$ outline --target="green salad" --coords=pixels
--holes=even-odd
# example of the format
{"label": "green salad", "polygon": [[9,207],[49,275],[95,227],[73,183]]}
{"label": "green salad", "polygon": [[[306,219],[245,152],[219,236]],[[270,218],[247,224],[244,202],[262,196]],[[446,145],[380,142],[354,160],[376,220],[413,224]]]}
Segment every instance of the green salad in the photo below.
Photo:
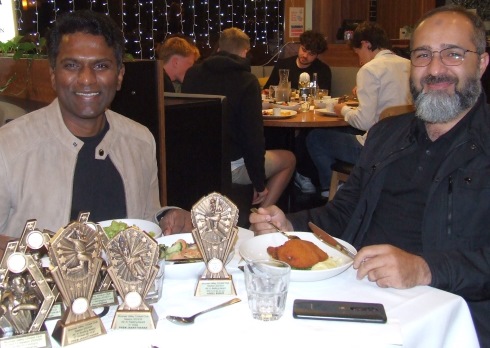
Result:
{"label": "green salad", "polygon": [[[106,227],[104,227],[104,230],[109,238],[111,239],[121,231],[126,229],[130,226],[124,222],[120,221],[113,220],[110,226]],[[154,232],[147,232],[151,237],[152,237],[156,236]]]}

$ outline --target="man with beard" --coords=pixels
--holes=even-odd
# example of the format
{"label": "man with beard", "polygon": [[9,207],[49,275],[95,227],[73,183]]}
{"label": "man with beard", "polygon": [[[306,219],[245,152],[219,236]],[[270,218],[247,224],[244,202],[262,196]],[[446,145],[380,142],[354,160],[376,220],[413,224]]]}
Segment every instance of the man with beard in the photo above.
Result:
{"label": "man with beard", "polygon": [[271,221],[284,231],[307,231],[309,220],[352,244],[359,250],[353,264],[359,280],[365,277],[382,287],[409,288],[419,285],[429,285],[462,296],[468,303],[482,347],[490,345],[490,235],[490,110],[479,81],[489,62],[489,56],[486,52],[485,26],[479,17],[461,7],[448,6],[437,8],[426,14],[418,23],[411,39],[411,88],[416,108],[415,113],[385,119],[371,128],[359,160],[343,189],[324,207],[285,216],[277,207],[261,208],[258,213],[250,216],[251,227],[257,234],[272,232],[267,222]]}

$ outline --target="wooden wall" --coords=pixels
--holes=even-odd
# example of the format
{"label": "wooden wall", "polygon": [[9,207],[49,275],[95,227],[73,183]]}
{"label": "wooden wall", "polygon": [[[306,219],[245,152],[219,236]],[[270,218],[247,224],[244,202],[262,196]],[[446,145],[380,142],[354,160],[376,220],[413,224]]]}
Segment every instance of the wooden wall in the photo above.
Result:
{"label": "wooden wall", "polygon": [[[325,34],[329,43],[335,42],[337,30],[341,26],[343,19],[354,19],[369,20],[369,0],[313,0],[313,29],[321,32]],[[391,39],[399,39],[399,29],[406,25],[413,25],[423,13],[436,6],[436,0],[377,0],[377,22],[384,27]]]}

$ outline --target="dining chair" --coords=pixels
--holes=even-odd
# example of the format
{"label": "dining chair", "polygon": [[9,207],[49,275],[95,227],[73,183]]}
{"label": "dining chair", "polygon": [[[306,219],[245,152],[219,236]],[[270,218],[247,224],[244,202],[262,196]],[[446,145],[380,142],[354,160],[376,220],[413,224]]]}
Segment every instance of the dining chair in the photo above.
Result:
{"label": "dining chair", "polygon": [[[329,195],[328,200],[332,200],[338,190],[340,184],[346,182],[354,166],[354,164],[343,161],[337,160],[331,166],[332,173],[329,191]],[[380,114],[379,120],[389,117],[396,116],[412,112],[416,109],[413,104],[404,104],[404,105],[400,105],[389,107],[383,110]]]}

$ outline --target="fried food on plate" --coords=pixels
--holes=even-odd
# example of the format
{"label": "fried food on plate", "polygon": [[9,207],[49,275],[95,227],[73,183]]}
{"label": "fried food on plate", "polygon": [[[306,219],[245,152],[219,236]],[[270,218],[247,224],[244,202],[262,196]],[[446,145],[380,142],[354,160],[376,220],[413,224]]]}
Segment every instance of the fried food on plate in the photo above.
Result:
{"label": "fried food on plate", "polygon": [[312,242],[299,239],[291,239],[284,243],[283,245],[276,247],[269,246],[267,249],[268,254],[275,259],[286,262],[293,268],[307,269],[318,263],[328,259],[328,254],[322,250]]}

